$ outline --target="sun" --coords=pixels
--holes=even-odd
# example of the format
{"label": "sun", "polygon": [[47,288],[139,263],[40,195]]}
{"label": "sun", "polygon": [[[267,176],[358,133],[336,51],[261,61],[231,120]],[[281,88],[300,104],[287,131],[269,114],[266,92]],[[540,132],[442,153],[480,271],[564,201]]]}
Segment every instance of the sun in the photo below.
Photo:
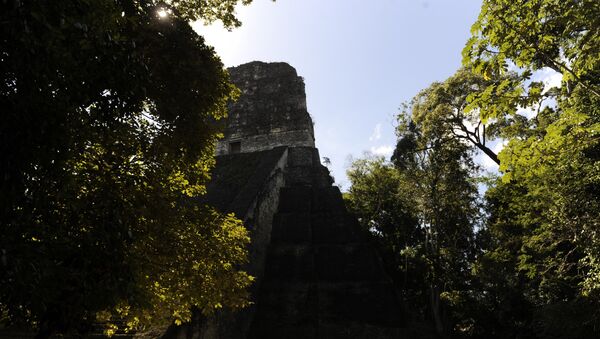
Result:
{"label": "sun", "polygon": [[157,12],[158,17],[162,19],[162,18],[166,18],[169,14],[169,13],[166,9],[162,8],[160,8]]}

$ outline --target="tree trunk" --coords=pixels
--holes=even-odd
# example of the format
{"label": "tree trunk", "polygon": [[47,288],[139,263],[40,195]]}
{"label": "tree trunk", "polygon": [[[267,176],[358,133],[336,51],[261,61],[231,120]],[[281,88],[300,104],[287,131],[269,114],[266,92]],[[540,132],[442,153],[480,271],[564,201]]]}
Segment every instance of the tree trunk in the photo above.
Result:
{"label": "tree trunk", "polygon": [[442,338],[445,338],[445,331],[441,303],[439,291],[437,287],[432,285],[430,288],[430,307],[432,312],[432,316],[437,334]]}

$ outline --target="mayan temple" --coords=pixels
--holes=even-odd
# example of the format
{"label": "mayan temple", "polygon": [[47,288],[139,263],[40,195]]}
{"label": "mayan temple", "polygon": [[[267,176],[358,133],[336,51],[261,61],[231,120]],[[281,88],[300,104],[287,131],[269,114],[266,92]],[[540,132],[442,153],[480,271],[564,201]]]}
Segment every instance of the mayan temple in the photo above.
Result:
{"label": "mayan temple", "polygon": [[322,164],[315,144],[312,120],[307,110],[304,83],[294,68],[285,63],[253,62],[229,69],[232,80],[242,91],[241,98],[231,106],[224,137],[217,146],[217,162],[206,200],[224,212],[232,212],[243,221],[251,234],[250,263],[246,269],[257,279],[251,290],[254,305],[236,314],[223,313],[211,319],[203,319],[170,331],[165,336],[181,338],[258,339],[365,338],[406,338],[400,302],[376,252],[359,226],[357,220],[347,212],[338,187],[334,186],[328,170]]}

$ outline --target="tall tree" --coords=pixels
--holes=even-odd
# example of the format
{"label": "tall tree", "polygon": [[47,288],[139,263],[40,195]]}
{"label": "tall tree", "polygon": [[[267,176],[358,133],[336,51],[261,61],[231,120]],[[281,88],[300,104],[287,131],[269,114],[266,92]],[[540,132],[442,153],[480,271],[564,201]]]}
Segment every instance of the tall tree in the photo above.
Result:
{"label": "tall tree", "polygon": [[[525,82],[534,71],[549,67],[562,74],[562,88],[546,90],[556,101],[554,107],[541,108],[529,121],[529,127],[510,138],[507,146],[499,155],[504,183],[514,181],[525,189],[526,194],[543,206],[541,216],[544,221],[532,223],[535,237],[526,243],[543,252],[556,247],[565,247],[566,252],[551,252],[539,257],[550,262],[531,264],[547,273],[571,266],[559,258],[575,260],[580,269],[591,264],[583,286],[592,287],[597,276],[595,263],[596,244],[594,228],[600,217],[595,207],[598,203],[597,194],[599,182],[597,176],[600,133],[600,4],[596,1],[559,1],[549,0],[519,1],[487,0],[483,4],[479,19],[473,26],[473,35],[463,52],[465,63],[486,77],[497,77],[506,72],[510,64],[516,65]],[[482,92],[471,96],[471,106],[480,108],[483,117],[501,119],[517,112],[499,110],[488,100],[489,93]],[[527,98],[539,97],[543,92],[539,85],[529,85]],[[514,96],[507,98],[524,106],[532,103]],[[491,93],[504,86],[502,81]],[[589,253],[578,258],[578,252]],[[524,255],[533,260],[536,255]]]}
{"label": "tall tree", "polygon": [[399,116],[398,136],[399,140],[392,159],[400,171],[413,187],[415,208],[420,225],[424,232],[424,257],[428,264],[425,280],[428,285],[429,309],[436,329],[439,335],[449,335],[461,320],[454,317],[453,306],[459,304],[465,297],[471,283],[470,270],[476,254],[475,237],[475,229],[479,222],[479,207],[477,186],[474,180],[477,169],[471,158],[472,146],[459,139],[453,138],[453,132],[446,127],[435,110],[431,111],[420,110],[414,101]]}
{"label": "tall tree", "polygon": [[387,164],[381,159],[361,159],[354,162],[348,173],[352,185],[347,195],[350,207],[361,219],[362,224],[372,232],[383,248],[397,283],[403,290],[405,301],[415,313],[431,321],[437,333],[442,336],[449,336],[458,328],[469,328],[469,320],[461,316],[461,304],[467,300],[472,289],[471,269],[477,253],[475,241],[475,228],[480,224],[480,207],[476,181],[477,166],[473,163],[471,153],[474,146],[455,136],[439,109],[430,109],[422,103],[436,100],[438,85],[433,85],[433,90],[422,92],[398,117],[398,143],[392,158],[393,165]]}
{"label": "tall tree", "polygon": [[[513,72],[494,79],[489,79],[466,68],[462,68],[449,78],[442,82],[434,82],[427,88],[418,93],[410,102],[410,109],[415,120],[419,121],[420,127],[425,134],[436,130],[440,133],[445,133],[444,142],[454,139],[462,139],[476,147],[492,160],[499,164],[498,156],[489,146],[489,142],[512,133],[516,129],[521,130],[526,128],[527,119],[520,115],[496,115],[495,119],[491,120],[484,115],[480,115],[481,110],[488,107],[479,107],[473,104],[471,99],[481,93],[486,93],[487,105],[494,105],[495,110],[506,113],[515,111],[519,105],[527,99],[519,96],[522,90],[521,82],[522,78]],[[548,97],[541,94],[537,99],[542,101]],[[506,100],[512,97],[516,97],[521,100]],[[504,84],[498,87],[500,83]]]}
{"label": "tall tree", "polygon": [[216,54],[189,26],[187,19],[222,20],[228,28],[239,24],[232,11],[238,0],[120,1],[6,1],[0,4],[0,77],[0,105],[4,109],[0,129],[0,233],[0,317],[10,324],[29,324],[39,329],[39,337],[46,337],[55,332],[86,331],[93,321],[117,319],[136,329],[188,320],[193,306],[205,312],[225,306],[242,307],[246,302],[244,289],[252,279],[236,267],[246,260],[247,235],[239,220],[194,202],[194,198],[203,193],[213,163],[214,145],[219,134],[214,121],[225,117],[227,102],[236,92]]}
{"label": "tall tree", "polygon": [[[575,1],[533,0],[512,1],[485,0],[479,18],[473,26],[473,35],[463,52],[464,64],[486,78],[498,78],[512,69],[522,77],[522,93],[505,98],[523,107],[535,108],[524,128],[507,137],[508,144],[499,155],[502,178],[488,194],[491,215],[488,225],[493,240],[486,259],[494,267],[503,262],[513,282],[518,281],[526,302],[541,311],[530,325],[537,324],[538,332],[551,331],[558,337],[589,337],[598,319],[598,312],[589,312],[573,322],[564,322],[565,332],[556,332],[556,317],[551,316],[557,309],[570,314],[573,305],[580,309],[588,309],[590,304],[598,303],[600,274],[597,228],[600,222],[600,181],[598,176],[600,163],[598,154],[600,133],[600,3],[592,0]],[[502,111],[489,98],[506,82],[501,82],[489,92],[476,93],[470,97],[470,105],[479,109],[483,118],[498,119],[516,115],[516,110]],[[562,76],[560,88],[548,89],[535,82],[525,86],[533,73],[548,68],[552,69]],[[554,98],[554,105],[534,104],[543,95]]]}
{"label": "tall tree", "polygon": [[423,233],[419,226],[413,204],[411,191],[412,187],[394,167],[391,163],[385,161],[383,157],[368,156],[354,161],[346,173],[352,185],[344,197],[349,208],[357,217],[361,226],[371,234],[378,244],[389,273],[393,276],[395,282],[404,297],[406,303],[414,307],[422,306],[412,302],[421,295],[424,275],[424,263],[420,258],[422,247]]}

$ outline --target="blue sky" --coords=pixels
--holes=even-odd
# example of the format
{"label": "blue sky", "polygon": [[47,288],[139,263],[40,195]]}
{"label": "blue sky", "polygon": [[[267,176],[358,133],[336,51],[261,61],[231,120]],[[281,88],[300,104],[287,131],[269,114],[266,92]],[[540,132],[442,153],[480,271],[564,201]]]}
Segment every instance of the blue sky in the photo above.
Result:
{"label": "blue sky", "polygon": [[331,169],[338,185],[346,189],[350,186],[345,174],[350,157],[358,158],[366,151],[389,156],[395,145],[394,120],[401,103],[411,99],[414,95],[434,81],[442,81],[454,73],[460,66],[462,49],[469,36],[470,27],[478,15],[481,1],[470,0],[280,0],[273,2],[267,0],[255,0],[251,5],[238,8],[237,13],[244,25],[228,33],[219,22],[207,27],[198,22],[195,27],[215,49],[227,67],[257,60],[268,62],[283,61],[292,65],[305,80],[308,110],[315,123],[315,136],[320,155],[331,159]]}

